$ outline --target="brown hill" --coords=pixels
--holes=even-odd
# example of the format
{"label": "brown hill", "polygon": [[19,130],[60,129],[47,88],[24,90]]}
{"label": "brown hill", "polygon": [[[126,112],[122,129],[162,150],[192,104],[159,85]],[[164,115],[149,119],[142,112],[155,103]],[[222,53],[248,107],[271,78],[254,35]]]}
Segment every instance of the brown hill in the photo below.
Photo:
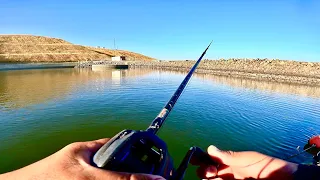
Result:
{"label": "brown hill", "polygon": [[112,56],[117,55],[121,55],[126,56],[127,60],[138,61],[152,61],[153,58],[136,53],[128,51],[122,50],[113,50],[102,48],[97,48],[84,46],[80,45],[76,45],[61,39],[40,36],[26,35],[0,35],[0,62],[66,62],[78,61],[91,60],[110,60]]}

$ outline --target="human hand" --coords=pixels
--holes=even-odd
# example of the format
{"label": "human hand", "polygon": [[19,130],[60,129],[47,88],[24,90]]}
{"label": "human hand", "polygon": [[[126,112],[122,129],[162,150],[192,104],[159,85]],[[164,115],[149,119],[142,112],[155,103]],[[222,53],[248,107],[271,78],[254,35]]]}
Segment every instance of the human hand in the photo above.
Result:
{"label": "human hand", "polygon": [[293,179],[293,173],[297,170],[298,166],[297,164],[289,162],[279,159],[268,156],[257,152],[249,151],[242,152],[222,151],[218,149],[214,146],[208,146],[208,153],[213,159],[217,161],[220,165],[219,167],[201,165],[197,171],[198,177],[206,179],[226,180],[243,179],[264,179],[268,180],[275,179],[281,179],[286,180]]}
{"label": "human hand", "polygon": [[65,147],[64,148],[48,157],[21,169],[4,174],[0,175],[0,179],[13,180],[11,179],[44,180],[68,180],[72,179],[79,180],[115,180],[119,179],[124,180],[165,180],[160,176],[151,175],[145,174],[132,174],[128,173],[116,172],[105,170],[99,169],[90,165],[90,161],[93,155],[102,145],[106,143],[110,139],[101,139],[96,141],[84,142],[78,142],[70,144]]}

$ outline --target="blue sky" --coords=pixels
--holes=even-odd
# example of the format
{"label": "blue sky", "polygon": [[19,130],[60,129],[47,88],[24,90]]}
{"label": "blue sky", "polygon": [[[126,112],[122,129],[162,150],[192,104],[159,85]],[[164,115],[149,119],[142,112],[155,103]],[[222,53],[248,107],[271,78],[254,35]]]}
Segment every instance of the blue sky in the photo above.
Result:
{"label": "blue sky", "polygon": [[0,34],[31,34],[62,38],[73,43],[78,44],[113,48],[113,41],[115,37],[118,48],[142,53],[160,59],[197,59],[210,41],[214,40],[212,47],[208,52],[206,58],[227,58],[234,57],[290,59],[304,61],[320,61],[320,0],[314,0],[197,0],[192,1],[186,0],[103,0],[91,1],[79,0],[75,1],[59,0],[52,1],[48,0],[0,0]]}

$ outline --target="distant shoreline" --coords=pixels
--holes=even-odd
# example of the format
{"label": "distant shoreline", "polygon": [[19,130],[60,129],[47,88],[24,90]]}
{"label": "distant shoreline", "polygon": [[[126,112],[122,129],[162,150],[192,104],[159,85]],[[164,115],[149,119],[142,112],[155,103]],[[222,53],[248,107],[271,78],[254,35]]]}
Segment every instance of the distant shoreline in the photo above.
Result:
{"label": "distant shoreline", "polygon": [[23,70],[41,69],[53,69],[70,68],[74,68],[76,65],[76,63],[55,63],[57,62],[51,63],[24,63],[26,62],[20,63],[6,63],[0,62],[0,71],[6,71]]}
{"label": "distant shoreline", "polygon": [[[209,74],[221,76],[249,79],[292,84],[315,86],[320,87],[320,63],[301,62],[293,61],[269,60],[204,60],[199,66],[195,73],[204,74]],[[24,62],[15,62],[5,63],[1,62],[0,65],[4,64],[11,65],[18,64],[34,66],[21,69],[36,69],[40,67],[39,69],[50,69],[51,65],[54,68],[74,68],[72,67],[81,68],[91,68],[91,64],[104,64],[106,65],[128,64],[129,68],[146,68],[153,69],[170,70],[182,72],[187,72],[194,63],[196,61],[155,61],[151,62],[135,61],[124,61],[120,62],[110,61],[88,61],[82,63],[80,67],[78,63],[66,62],[37,62],[39,63],[31,62],[32,63]],[[20,68],[0,69],[3,70],[15,70]]]}
{"label": "distant shoreline", "polygon": [[[205,60],[201,62],[196,72],[199,73],[233,77],[277,82],[307,85],[316,86],[320,86],[320,63],[300,62],[294,61],[272,60]],[[140,62],[137,61],[133,62],[116,62],[108,61],[102,62],[100,61],[96,63],[109,65],[112,64],[121,64],[125,63],[129,65],[129,68],[147,68],[168,70],[181,71],[187,72],[194,63],[196,61],[182,61]],[[83,68],[90,67],[90,62],[89,62],[75,67]]]}

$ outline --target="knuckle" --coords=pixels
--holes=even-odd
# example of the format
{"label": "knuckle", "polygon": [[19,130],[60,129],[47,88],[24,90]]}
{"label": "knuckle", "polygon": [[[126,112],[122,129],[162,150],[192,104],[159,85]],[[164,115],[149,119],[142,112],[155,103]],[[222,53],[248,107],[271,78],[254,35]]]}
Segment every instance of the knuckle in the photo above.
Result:
{"label": "knuckle", "polygon": [[72,143],[66,146],[68,148],[73,149],[79,146],[79,142],[75,142],[73,143]]}
{"label": "knuckle", "polygon": [[231,156],[235,156],[236,155],[235,152],[231,151],[225,151],[227,155]]}
{"label": "knuckle", "polygon": [[130,176],[130,180],[139,180],[139,177],[135,174],[131,174]]}

